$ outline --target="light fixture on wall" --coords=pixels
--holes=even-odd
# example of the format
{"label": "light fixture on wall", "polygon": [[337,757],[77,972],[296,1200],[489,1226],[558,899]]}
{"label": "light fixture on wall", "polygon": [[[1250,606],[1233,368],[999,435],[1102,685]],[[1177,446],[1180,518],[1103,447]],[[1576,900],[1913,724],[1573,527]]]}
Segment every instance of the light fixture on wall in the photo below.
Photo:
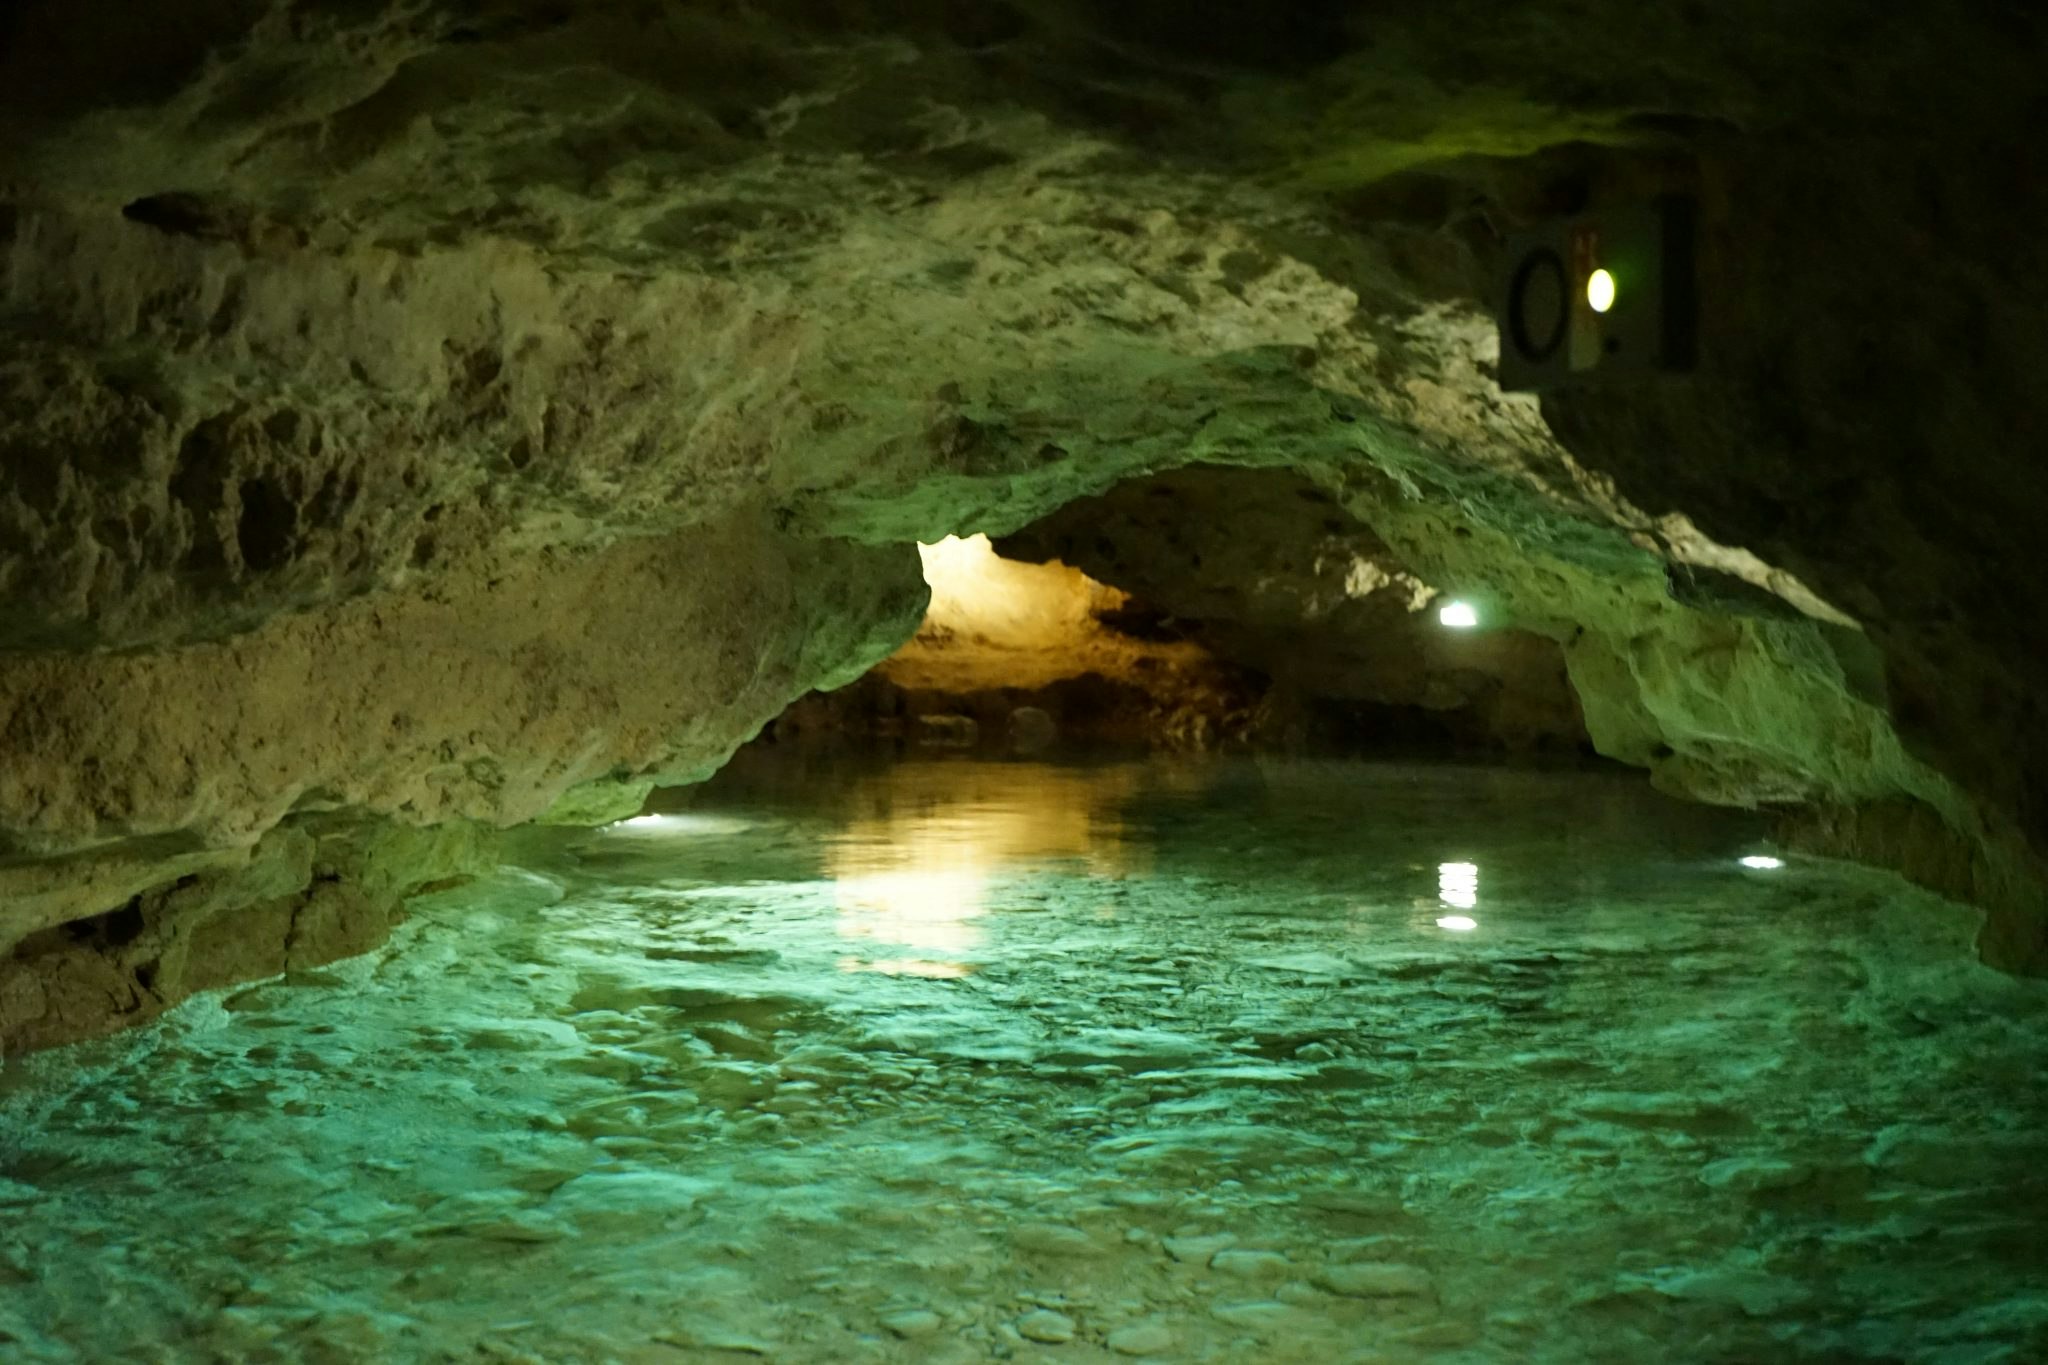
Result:
{"label": "light fixture on wall", "polygon": [[1594,377],[1638,377],[1693,368],[1697,354],[1698,309],[1695,278],[1695,206],[1689,198],[1666,196],[1648,202],[1617,206],[1543,224],[1509,238],[1498,275],[1499,383],[1510,392],[1557,389]]}
{"label": "light fixture on wall", "polygon": [[1472,604],[1461,600],[1454,600],[1445,603],[1438,610],[1438,620],[1441,625],[1448,628],[1461,630],[1475,628],[1479,622],[1477,610]]}
{"label": "light fixture on wall", "polygon": [[1592,271],[1587,280],[1586,293],[1588,304],[1595,313],[1605,314],[1613,308],[1617,293],[1617,285],[1613,275],[1607,269],[1601,268]]}

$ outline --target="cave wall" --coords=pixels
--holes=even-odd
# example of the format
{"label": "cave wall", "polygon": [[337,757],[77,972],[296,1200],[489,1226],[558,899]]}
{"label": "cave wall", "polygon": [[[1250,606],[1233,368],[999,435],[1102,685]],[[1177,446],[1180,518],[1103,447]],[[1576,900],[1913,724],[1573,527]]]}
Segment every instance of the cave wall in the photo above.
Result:
{"label": "cave wall", "polygon": [[[145,1017],[194,989],[324,961],[377,943],[410,890],[486,864],[487,830],[541,819],[596,823],[634,812],[655,783],[701,780],[798,693],[855,677],[913,628],[926,596],[912,555],[830,541],[790,541],[757,517],[735,517],[681,535],[624,539],[606,548],[550,552],[274,620],[232,637],[124,653],[26,652],[0,657],[0,739],[13,757],[0,781],[0,1041],[11,1047],[61,1040]],[[96,921],[130,926],[114,937],[73,928]]]}
{"label": "cave wall", "polygon": [[[912,632],[923,597],[909,543],[957,531],[1014,532],[1066,503],[1187,464],[1292,471],[1374,535],[1407,570],[1561,650],[1594,743],[1687,795],[1835,811],[1811,837],[1864,857],[1948,867],[1949,887],[1994,905],[2000,961],[2041,961],[2038,622],[2029,617],[2041,399],[2026,377],[2044,339],[2024,132],[2040,120],[2041,21],[2003,3],[1874,16],[1864,6],[1392,5],[945,4],[223,0],[176,7],[17,0],[0,19],[0,874],[10,879],[4,999],[53,973],[51,932],[112,913],[167,917],[180,878],[224,878],[311,818],[343,881],[374,830],[608,818],[654,782],[701,775],[801,691],[846,682]],[[1505,227],[1597,197],[1676,183],[1708,203],[1709,362],[1697,380],[1532,403],[1493,386],[1487,273]]]}

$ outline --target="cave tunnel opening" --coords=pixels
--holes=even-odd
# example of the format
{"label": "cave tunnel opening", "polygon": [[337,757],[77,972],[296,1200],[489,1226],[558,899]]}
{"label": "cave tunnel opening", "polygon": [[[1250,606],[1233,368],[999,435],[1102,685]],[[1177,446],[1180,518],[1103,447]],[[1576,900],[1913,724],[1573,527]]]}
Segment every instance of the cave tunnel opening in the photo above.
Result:
{"label": "cave tunnel opening", "polygon": [[1598,763],[1558,641],[1481,616],[1478,594],[1449,594],[1413,575],[1376,534],[1311,482],[1288,472],[1199,467],[1128,483],[1068,506],[995,542],[980,532],[919,545],[930,601],[916,635],[853,686],[799,700],[764,731],[765,744],[865,741],[901,752],[950,751],[989,756],[1054,756],[1108,749],[1316,753],[1324,756],[1446,758],[1493,762]]}

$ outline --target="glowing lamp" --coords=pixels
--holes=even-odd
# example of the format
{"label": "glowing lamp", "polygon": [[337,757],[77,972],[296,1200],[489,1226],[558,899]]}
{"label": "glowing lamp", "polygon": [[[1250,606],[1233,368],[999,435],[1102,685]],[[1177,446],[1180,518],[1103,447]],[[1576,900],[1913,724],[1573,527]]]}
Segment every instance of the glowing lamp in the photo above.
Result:
{"label": "glowing lamp", "polygon": [[1784,865],[1782,860],[1776,857],[1767,855],[1750,855],[1742,857],[1738,860],[1741,866],[1755,870],[1771,870],[1780,868]]}
{"label": "glowing lamp", "polygon": [[1469,629],[1478,626],[1478,615],[1476,609],[1469,603],[1462,601],[1452,601],[1443,605],[1438,612],[1438,618],[1441,625],[1454,629]]}
{"label": "glowing lamp", "polygon": [[1697,365],[1699,301],[1695,267],[1696,205],[1683,195],[1606,204],[1575,216],[1538,223],[1510,236],[1500,257],[1495,292],[1499,331],[1498,381],[1506,391],[1541,392],[1592,382],[1643,382],[1658,374],[1689,371]]}
{"label": "glowing lamp", "polygon": [[1588,304],[1595,313],[1604,314],[1610,311],[1614,305],[1616,294],[1616,284],[1612,274],[1604,268],[1593,270],[1586,280],[1586,295]]}

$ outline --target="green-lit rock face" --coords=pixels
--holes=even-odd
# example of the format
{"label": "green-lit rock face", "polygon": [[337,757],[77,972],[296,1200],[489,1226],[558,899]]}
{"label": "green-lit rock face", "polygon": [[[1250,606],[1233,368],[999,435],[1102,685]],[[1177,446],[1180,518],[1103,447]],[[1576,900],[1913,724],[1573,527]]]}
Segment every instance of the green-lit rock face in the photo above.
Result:
{"label": "green-lit rock face", "polygon": [[[1201,606],[1207,647],[1304,693],[1433,707],[1507,743],[1587,741],[1681,796],[1790,809],[1817,846],[1891,862],[1991,908],[1995,959],[2029,966],[2041,952],[2037,578],[2042,250],[2014,131],[2034,124],[2041,40],[2032,20],[1998,8],[1874,24],[1842,7],[1434,6],[899,5],[484,2],[149,6],[18,0],[0,20],[0,1017],[0,1046],[90,1032],[169,1002],[188,931],[230,932],[199,888],[302,868],[301,896],[325,884],[294,841],[364,844],[385,829],[605,822],[653,786],[701,780],[797,696],[853,681],[915,631],[923,598],[912,543],[972,531],[1069,544],[1109,586]],[[1690,380],[1530,401],[1495,386],[1488,278],[1504,230],[1600,198],[1676,186],[1702,200],[1703,369]],[[1484,612],[1477,661],[1412,660],[1362,605],[1322,636],[1327,569],[1302,549],[1329,534],[1371,542],[1373,571],[1472,599]],[[1277,565],[1269,593],[1163,543],[1122,502],[1162,486],[1227,565]],[[103,1005],[50,1013],[52,953],[106,984]],[[110,913],[151,925],[143,938],[48,937]],[[1172,482],[1194,465],[1248,481],[1235,501]],[[240,973],[283,968],[283,948],[235,956]]]}

